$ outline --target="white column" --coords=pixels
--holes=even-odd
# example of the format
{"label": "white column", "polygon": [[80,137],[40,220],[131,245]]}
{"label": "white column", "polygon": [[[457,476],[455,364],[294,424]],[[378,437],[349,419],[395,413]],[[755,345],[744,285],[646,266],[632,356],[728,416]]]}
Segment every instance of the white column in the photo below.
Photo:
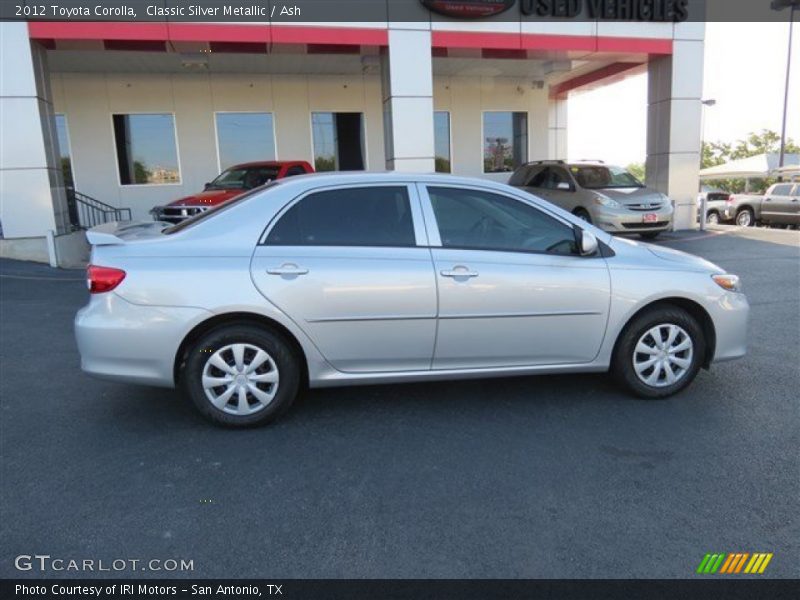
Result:
{"label": "white column", "polygon": [[548,154],[547,158],[551,160],[567,160],[567,125],[568,115],[566,98],[550,98],[548,101]]}
{"label": "white column", "polygon": [[431,44],[431,33],[429,29],[413,29],[430,26],[425,23],[405,23],[402,28],[394,28],[390,23],[388,54],[382,58],[382,82],[386,168],[390,170],[426,172],[434,172],[433,93]]}
{"label": "white column", "polygon": [[701,127],[701,100],[703,80],[703,29],[695,26],[703,24],[693,23],[691,31],[695,39],[677,39],[677,27],[672,55],[651,60],[648,67],[648,116],[646,178],[648,185],[668,195],[675,205],[674,226],[676,230],[696,228],[698,183],[700,163]]}
{"label": "white column", "polygon": [[26,22],[1,22],[0,27],[0,141],[0,220],[5,238],[43,237],[50,229],[63,234],[67,226],[66,202],[58,155],[56,134],[45,49],[29,40]]}

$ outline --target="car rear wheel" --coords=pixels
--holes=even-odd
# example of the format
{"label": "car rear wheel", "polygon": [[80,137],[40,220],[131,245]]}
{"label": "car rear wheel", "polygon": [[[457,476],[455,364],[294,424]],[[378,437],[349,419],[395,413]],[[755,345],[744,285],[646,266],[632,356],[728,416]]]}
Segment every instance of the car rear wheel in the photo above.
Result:
{"label": "car rear wheel", "polygon": [[626,327],[618,341],[612,362],[612,371],[617,380],[630,391],[641,398],[656,399],[668,397],[682,390],[692,382],[701,367],[706,347],[702,329],[696,320],[686,311],[676,306],[662,305],[648,310],[637,316]]}
{"label": "car rear wheel", "polygon": [[202,415],[216,424],[227,426],[249,426],[262,425],[273,421],[288,409],[298,393],[300,380],[300,364],[291,347],[280,335],[254,324],[236,324],[217,328],[203,336],[190,348],[180,376],[180,385]]}
{"label": "car rear wheel", "polygon": [[576,208],[573,212],[574,215],[588,223],[592,223],[591,216],[588,211],[582,208]]}
{"label": "car rear wheel", "polygon": [[753,212],[750,208],[744,208],[739,211],[736,216],[736,225],[743,227],[749,227],[755,225],[755,220]]}

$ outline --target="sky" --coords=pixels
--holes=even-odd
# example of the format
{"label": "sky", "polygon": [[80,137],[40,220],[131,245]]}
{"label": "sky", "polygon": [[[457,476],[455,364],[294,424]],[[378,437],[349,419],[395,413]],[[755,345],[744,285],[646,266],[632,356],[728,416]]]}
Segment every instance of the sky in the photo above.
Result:
{"label": "sky", "polygon": [[[770,129],[780,133],[782,116],[789,27],[787,23],[706,23],[703,99],[716,99],[716,106],[705,108],[704,139],[708,141],[733,141],[743,138],[750,132]],[[571,96],[568,105],[568,159],[602,159],[615,164],[643,163],[645,158],[647,102],[647,75],[642,74],[596,90]],[[800,143],[800,24],[795,22],[786,136]]]}

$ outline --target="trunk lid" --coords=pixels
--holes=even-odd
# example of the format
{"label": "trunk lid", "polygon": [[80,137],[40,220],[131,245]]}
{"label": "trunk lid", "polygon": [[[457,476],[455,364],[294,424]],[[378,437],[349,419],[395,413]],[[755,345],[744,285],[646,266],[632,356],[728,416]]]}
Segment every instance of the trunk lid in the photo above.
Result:
{"label": "trunk lid", "polygon": [[171,225],[169,223],[149,221],[131,222],[110,222],[92,228],[86,231],[87,240],[92,246],[114,245],[151,239],[160,238],[163,230]]}

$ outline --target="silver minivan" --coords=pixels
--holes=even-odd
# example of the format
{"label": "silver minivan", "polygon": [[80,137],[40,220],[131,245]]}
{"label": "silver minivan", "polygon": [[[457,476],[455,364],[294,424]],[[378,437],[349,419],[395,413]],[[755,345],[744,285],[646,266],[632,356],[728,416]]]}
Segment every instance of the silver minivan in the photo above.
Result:
{"label": "silver minivan", "polygon": [[338,173],[292,177],[251,191],[177,225],[155,222],[103,225],[86,232],[93,249],[88,270],[89,300],[74,322],[82,369],[94,376],[135,383],[181,388],[204,416],[219,424],[242,426],[268,422],[284,412],[305,385],[310,387],[518,375],[612,371],[624,388],[643,398],[661,398],[677,393],[713,362],[732,359],[745,354],[748,303],[735,276],[700,258],[669,249],[613,237],[550,203],[504,184],[450,176],[397,173]]}
{"label": "silver minivan", "polygon": [[543,198],[610,233],[637,233],[647,239],[654,239],[662,232],[671,229],[673,213],[673,204],[667,196],[647,187],[624,168],[604,164],[600,161],[568,163],[556,160],[529,163],[518,168],[509,180],[510,185],[521,188]]}

